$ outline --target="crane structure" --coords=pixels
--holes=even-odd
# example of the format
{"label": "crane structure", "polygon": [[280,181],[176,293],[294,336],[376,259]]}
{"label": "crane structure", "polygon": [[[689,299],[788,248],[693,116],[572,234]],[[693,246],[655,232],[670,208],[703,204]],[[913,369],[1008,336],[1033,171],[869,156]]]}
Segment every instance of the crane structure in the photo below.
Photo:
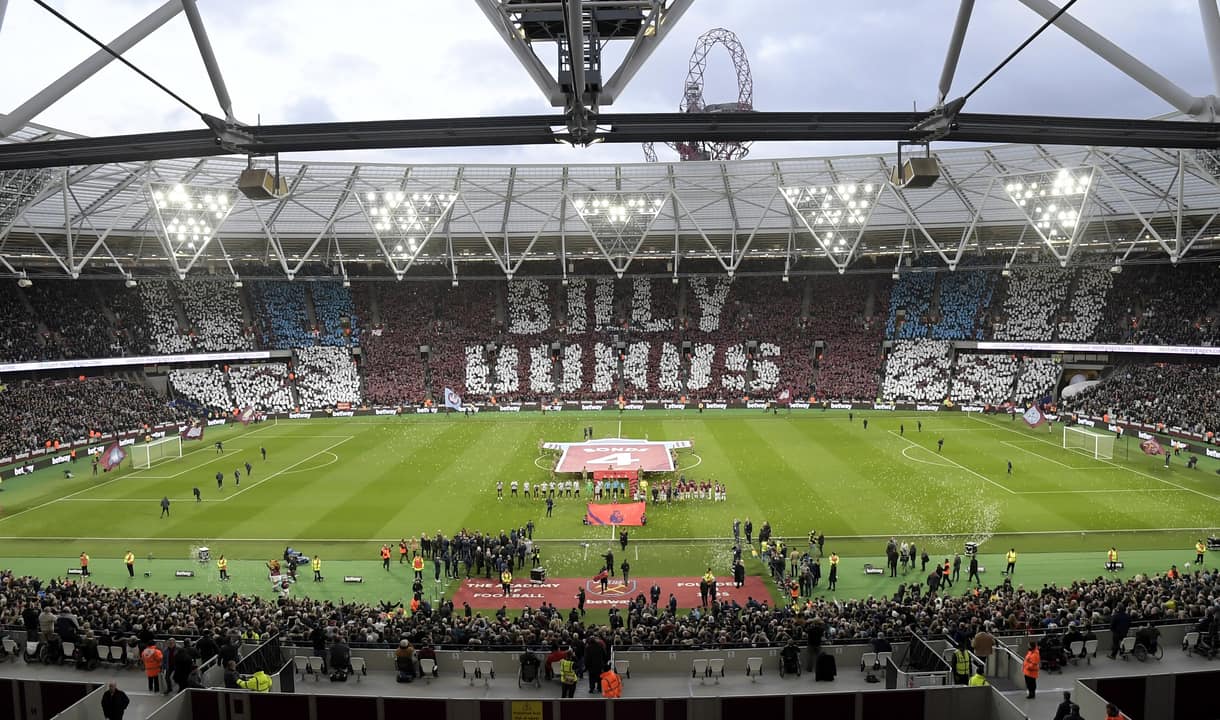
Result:
{"label": "crane structure", "polygon": [[[753,111],[753,86],[749,62],[744,48],[736,34],[724,28],[715,28],[700,36],[689,62],[688,72],[679,109],[680,113],[736,113]],[[723,46],[732,60],[737,79],[738,95],[736,102],[706,103],[704,96],[704,80],[709,52],[717,45]],[[747,157],[751,143],[747,141],[678,141],[665,144],[677,152],[681,160],[732,160]],[[643,148],[647,162],[657,162],[654,143],[644,143]]]}

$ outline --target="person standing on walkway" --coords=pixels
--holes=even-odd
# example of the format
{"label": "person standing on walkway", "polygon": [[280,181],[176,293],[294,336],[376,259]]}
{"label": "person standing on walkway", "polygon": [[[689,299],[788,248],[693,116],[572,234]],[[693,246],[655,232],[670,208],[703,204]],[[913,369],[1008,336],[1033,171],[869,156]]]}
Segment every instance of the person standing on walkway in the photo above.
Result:
{"label": "person standing on walkway", "polygon": [[1040,653],[1038,643],[1034,641],[1026,655],[1023,662],[1023,673],[1027,690],[1028,691],[1027,698],[1031,699],[1035,698],[1036,692],[1037,682],[1040,666]]}
{"label": "person standing on walkway", "polygon": [[1111,620],[1111,629],[1112,647],[1109,657],[1112,659],[1116,658],[1122,643],[1129,631],[1131,622],[1131,618],[1124,605],[1120,605]]}
{"label": "person standing on walkway", "polygon": [[573,698],[578,679],[575,669],[574,654],[569,650],[560,664],[561,698]]}
{"label": "person standing on walkway", "polygon": [[160,675],[163,657],[162,653],[154,643],[149,645],[142,651],[141,656],[148,684],[148,690],[155,693],[160,691]]}
{"label": "person standing on walkway", "polygon": [[312,560],[313,580],[315,582],[321,582],[323,579],[321,573],[321,561],[319,556],[315,555]]}
{"label": "person standing on walkway", "polygon": [[107,691],[103,694],[101,702],[103,715],[106,720],[122,720],[126,709],[130,702],[129,698],[122,690],[118,688],[117,683],[111,681],[108,685]]}
{"label": "person standing on walkway", "polygon": [[89,561],[90,559],[87,553],[82,551],[79,560],[80,562],[81,576],[89,576]]}

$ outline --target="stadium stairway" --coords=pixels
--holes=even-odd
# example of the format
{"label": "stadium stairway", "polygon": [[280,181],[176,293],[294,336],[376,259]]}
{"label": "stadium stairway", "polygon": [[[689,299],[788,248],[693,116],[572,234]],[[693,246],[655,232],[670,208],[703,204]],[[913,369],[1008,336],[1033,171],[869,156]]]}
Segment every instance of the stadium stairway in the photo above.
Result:
{"label": "stadium stairway", "polygon": [[313,297],[313,287],[310,285],[305,288],[303,295],[305,315],[310,327],[320,327],[317,316],[316,308]]}

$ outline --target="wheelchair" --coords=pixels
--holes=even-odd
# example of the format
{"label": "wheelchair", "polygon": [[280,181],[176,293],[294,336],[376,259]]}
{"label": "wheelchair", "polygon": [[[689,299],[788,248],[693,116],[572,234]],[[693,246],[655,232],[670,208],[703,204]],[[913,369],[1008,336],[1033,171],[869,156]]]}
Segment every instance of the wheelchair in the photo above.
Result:
{"label": "wheelchair", "polygon": [[1163,647],[1159,642],[1159,630],[1152,627],[1146,627],[1136,632],[1134,646],[1132,653],[1137,660],[1144,662],[1150,657],[1161,660],[1164,654]]}

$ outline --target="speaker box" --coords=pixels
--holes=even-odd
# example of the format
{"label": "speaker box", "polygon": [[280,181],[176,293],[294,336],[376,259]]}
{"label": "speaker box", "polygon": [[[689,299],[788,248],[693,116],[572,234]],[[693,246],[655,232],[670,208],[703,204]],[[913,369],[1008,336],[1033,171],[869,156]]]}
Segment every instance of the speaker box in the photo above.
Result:
{"label": "speaker box", "polygon": [[420,360],[427,360],[430,355],[430,345],[421,345],[418,347],[419,357]]}
{"label": "speaker box", "polygon": [[286,180],[282,177],[278,178],[269,170],[261,169],[248,169],[241,172],[238,182],[238,188],[241,193],[252,200],[266,200],[279,198],[288,194],[288,188]]}
{"label": "speaker box", "polygon": [[933,185],[939,178],[939,167],[935,158],[910,158],[905,161],[901,168],[894,168],[891,174],[891,181],[896,187],[915,189],[927,188]]}

